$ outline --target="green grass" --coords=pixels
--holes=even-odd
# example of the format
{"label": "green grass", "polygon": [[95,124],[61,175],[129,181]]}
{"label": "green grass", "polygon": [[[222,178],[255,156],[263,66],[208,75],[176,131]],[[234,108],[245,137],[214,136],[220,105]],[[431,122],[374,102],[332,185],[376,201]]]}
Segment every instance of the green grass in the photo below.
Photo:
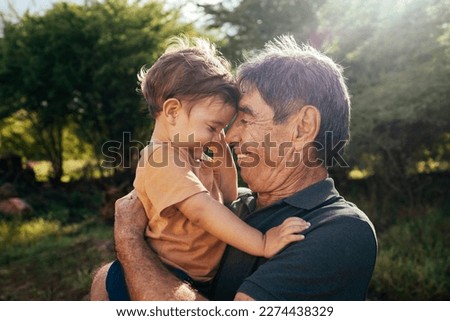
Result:
{"label": "green grass", "polygon": [[373,299],[390,300],[450,300],[450,233],[450,217],[445,210],[433,210],[421,216],[406,218],[396,223],[379,236],[379,253],[375,270],[370,289],[370,295]]}
{"label": "green grass", "polygon": [[100,264],[108,262],[114,257],[113,244],[112,226],[91,220],[65,226],[58,222],[40,218],[29,221],[0,221],[0,279],[2,280],[0,288],[0,300],[87,300],[92,277],[92,273]]}
{"label": "green grass", "polygon": [[[0,215],[0,300],[84,300],[88,298],[92,275],[96,268],[114,258],[113,237],[113,227],[100,219],[100,209],[103,204],[103,192],[92,183],[81,182],[58,188],[44,188],[18,187],[22,195],[28,195],[27,199],[34,209],[33,213],[15,217]],[[355,193],[354,201],[367,213],[377,227],[379,243],[379,254],[368,296],[369,300],[450,300],[450,215],[450,204],[443,202],[439,205],[435,201],[433,209],[406,207],[387,200],[377,201],[376,195]]]}
{"label": "green grass", "polygon": [[[87,300],[93,272],[100,264],[108,262],[114,258],[112,226],[92,219],[75,224],[62,225],[59,221],[36,218],[28,221],[0,221],[0,278],[2,282],[0,288],[0,300]],[[450,300],[450,266],[449,239],[450,217],[443,210],[430,212],[423,216],[405,219],[392,226],[379,236],[379,254],[369,293],[370,300]]]}

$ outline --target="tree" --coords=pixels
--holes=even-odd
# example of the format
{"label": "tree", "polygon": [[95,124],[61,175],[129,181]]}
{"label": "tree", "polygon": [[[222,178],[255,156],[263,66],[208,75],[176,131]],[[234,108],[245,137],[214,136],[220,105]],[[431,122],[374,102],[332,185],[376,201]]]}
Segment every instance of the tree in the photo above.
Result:
{"label": "tree", "polygon": [[224,54],[230,59],[237,61],[241,59],[244,52],[262,48],[267,41],[272,39],[276,36],[289,33],[299,42],[306,42],[312,40],[315,34],[314,32],[317,26],[317,17],[316,13],[325,0],[316,1],[304,0],[278,0],[274,1],[266,0],[241,0],[234,6],[223,2],[213,5],[201,5],[207,15],[211,15],[210,28],[219,28],[224,34],[226,44],[222,50]]}
{"label": "tree", "polygon": [[25,109],[27,120],[32,123],[33,135],[36,141],[44,151],[46,156],[52,162],[53,178],[58,181],[62,175],[62,155],[63,151],[62,136],[63,129],[70,119],[71,112],[70,105],[73,89],[79,85],[79,79],[77,73],[81,66],[76,44],[84,40],[78,31],[83,25],[80,8],[59,5],[42,17],[26,14],[20,22],[13,24],[6,21],[4,29],[2,64],[0,78],[2,85],[0,92],[4,106],[8,107],[9,114]]}
{"label": "tree", "polygon": [[397,197],[413,205],[417,200],[417,191],[425,186],[417,181],[418,163],[431,159],[444,163],[450,152],[448,148],[450,128],[448,113],[450,78],[450,1],[423,1],[419,0],[382,2],[376,1],[366,1],[363,7],[354,5],[359,1],[346,0],[337,2],[329,2],[322,9],[321,16],[327,23],[321,24],[321,28],[329,33],[327,45],[331,54],[345,66],[352,96],[352,140],[349,149],[352,165],[362,168],[371,167],[382,181],[385,193],[389,190]]}
{"label": "tree", "polygon": [[137,73],[143,65],[150,66],[160,55],[164,51],[165,41],[170,37],[181,33],[194,34],[193,29],[191,25],[179,23],[179,12],[175,10],[168,12],[164,11],[162,2],[150,2],[143,5],[128,5],[126,1],[108,1],[104,4],[96,3],[89,9],[90,18],[83,29],[83,33],[93,35],[95,40],[89,54],[84,61],[84,86],[77,91],[74,98],[74,106],[77,110],[76,120],[79,125],[79,135],[93,145],[100,161],[105,156],[103,145],[107,142],[119,142],[123,145],[117,151],[119,156],[112,165],[128,168],[130,159],[130,149],[134,144],[126,138],[127,133],[133,133],[133,140],[144,143],[150,138],[151,122],[141,96],[136,92],[137,86]]}
{"label": "tree", "polygon": [[[70,123],[76,124],[80,137],[93,146],[98,158],[102,157],[101,145],[108,140],[122,141],[123,132],[140,132],[144,127],[144,123],[150,124],[150,119],[146,117],[141,98],[136,92],[136,75],[142,65],[152,63],[162,51],[165,38],[183,32],[192,32],[192,27],[178,22],[179,15],[177,11],[166,12],[161,1],[141,4],[139,0],[130,4],[125,0],[107,0],[102,3],[90,0],[85,6],[59,3],[40,17],[27,14],[17,23],[5,21],[4,36],[1,40],[0,73],[0,95],[1,99],[0,116],[4,117],[22,110],[32,125],[33,136],[52,165],[54,182],[59,182],[62,175],[63,150],[70,147],[63,145],[63,129]],[[118,151],[123,161],[128,145]]]}

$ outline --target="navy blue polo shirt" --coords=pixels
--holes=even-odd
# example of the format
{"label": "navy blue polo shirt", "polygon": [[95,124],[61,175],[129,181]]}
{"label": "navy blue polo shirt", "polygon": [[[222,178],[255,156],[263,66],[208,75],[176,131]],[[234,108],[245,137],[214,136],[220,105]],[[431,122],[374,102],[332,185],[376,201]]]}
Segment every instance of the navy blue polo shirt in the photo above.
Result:
{"label": "navy blue polo shirt", "polygon": [[257,300],[364,300],[373,271],[377,253],[377,244],[375,230],[368,217],[352,203],[346,201],[337,191],[330,177],[267,207],[255,210],[257,196],[250,193],[236,201],[232,206],[245,222],[263,232],[282,223],[286,218],[294,216],[299,217],[311,223],[311,227],[304,232],[305,240],[291,244],[269,260],[249,255],[230,246],[226,250],[214,282],[212,300],[232,300],[237,292],[242,292]]}

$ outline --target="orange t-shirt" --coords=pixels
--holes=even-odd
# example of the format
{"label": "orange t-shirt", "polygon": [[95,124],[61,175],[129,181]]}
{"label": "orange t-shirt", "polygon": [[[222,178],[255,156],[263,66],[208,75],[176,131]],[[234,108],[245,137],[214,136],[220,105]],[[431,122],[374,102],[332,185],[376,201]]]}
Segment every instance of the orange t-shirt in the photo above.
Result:
{"label": "orange t-shirt", "polygon": [[169,143],[152,143],[141,151],[141,155],[137,169],[134,184],[136,192],[144,207],[149,220],[146,232],[147,239],[150,245],[164,262],[187,273],[190,277],[197,281],[205,282],[210,280],[214,277],[225,248],[225,243],[189,221],[174,205],[198,193],[208,193],[215,199],[223,203],[222,195],[219,189],[218,177],[214,174],[213,169],[204,162],[194,160],[185,148],[174,147]]}

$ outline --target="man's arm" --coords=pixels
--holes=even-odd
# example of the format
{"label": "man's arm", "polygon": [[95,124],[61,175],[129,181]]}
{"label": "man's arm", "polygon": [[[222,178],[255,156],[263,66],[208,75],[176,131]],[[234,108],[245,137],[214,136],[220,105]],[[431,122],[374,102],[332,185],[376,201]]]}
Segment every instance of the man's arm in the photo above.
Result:
{"label": "man's arm", "polygon": [[206,300],[200,295],[186,284],[177,278],[164,267],[157,256],[148,245],[144,238],[144,233],[148,220],[146,216],[145,211],[134,190],[127,195],[116,201],[115,223],[114,228],[115,245],[117,256],[123,267],[130,296],[132,300],[157,300],[161,301],[178,300]]}
{"label": "man's arm", "polygon": [[253,298],[246,294],[241,292],[239,292],[235,295],[234,300],[235,301],[256,301]]}

